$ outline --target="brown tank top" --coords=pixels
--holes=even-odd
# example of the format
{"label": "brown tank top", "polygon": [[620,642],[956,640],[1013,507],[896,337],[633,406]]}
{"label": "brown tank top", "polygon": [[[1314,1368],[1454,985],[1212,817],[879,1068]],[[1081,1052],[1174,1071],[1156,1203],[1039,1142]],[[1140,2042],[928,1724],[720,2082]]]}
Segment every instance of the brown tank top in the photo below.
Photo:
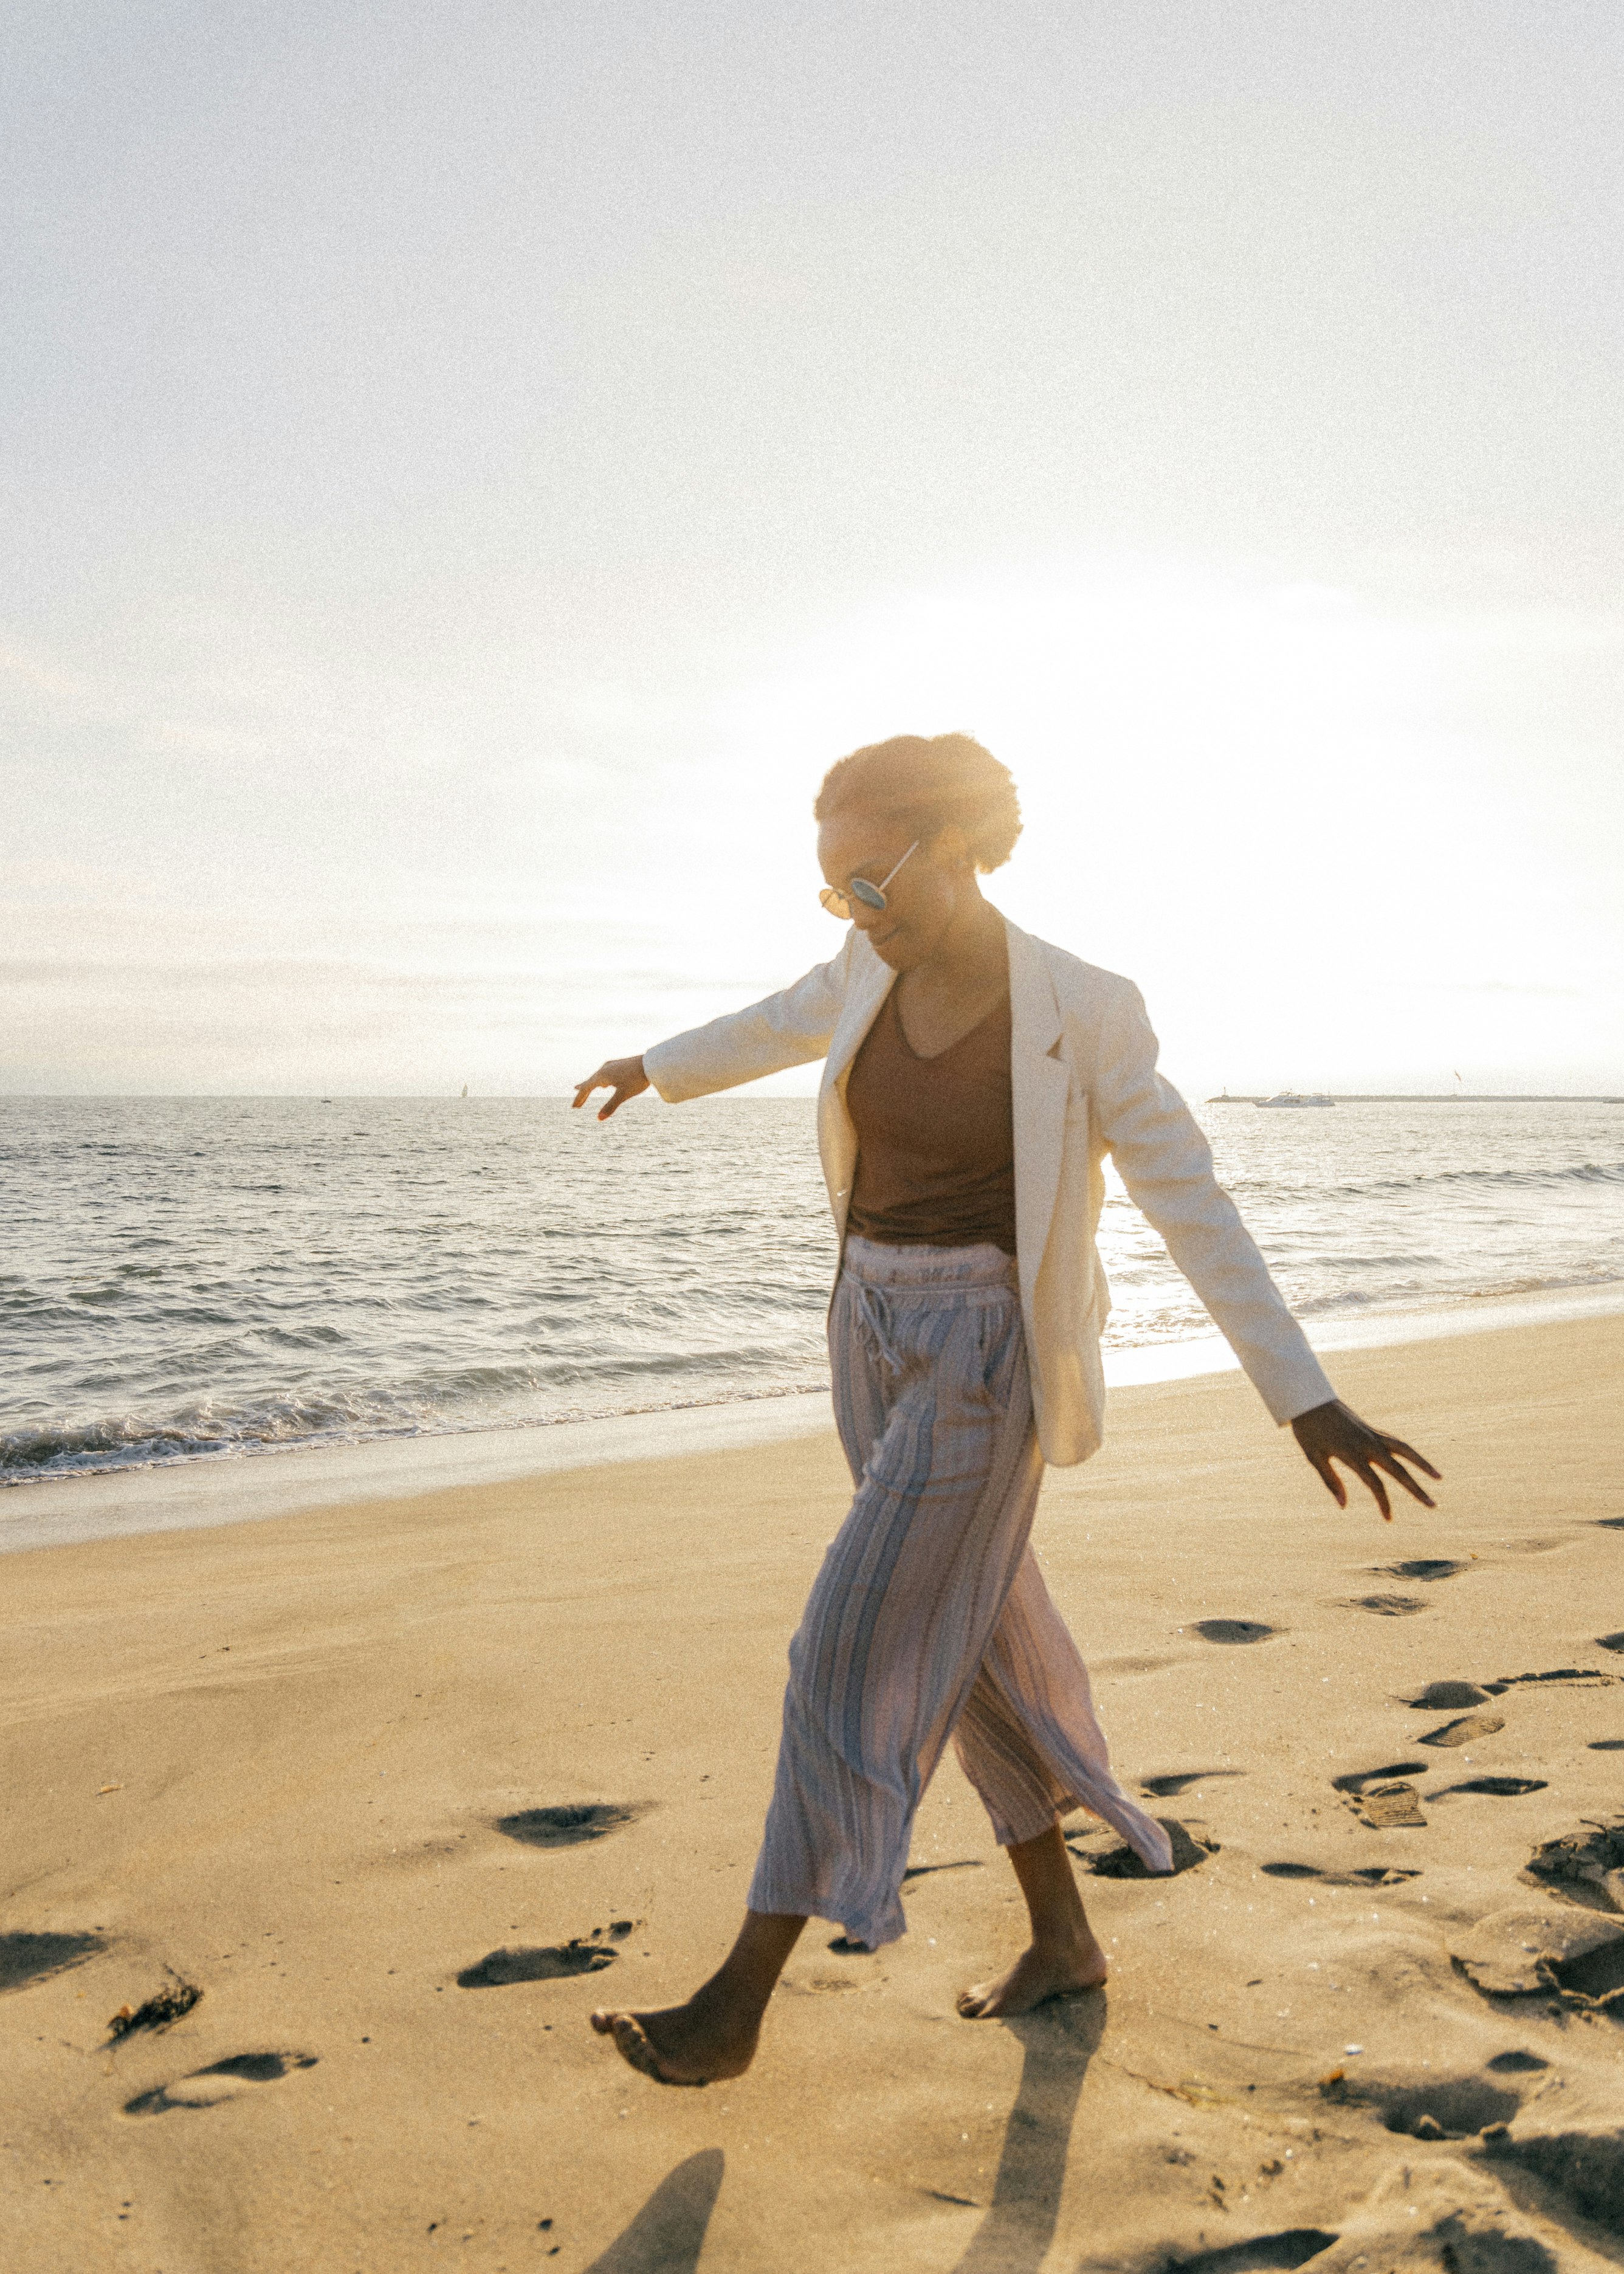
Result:
{"label": "brown tank top", "polygon": [[960,1246],[991,1241],[1011,1255],[1016,1253],[1011,1056],[1011,1007],[1007,993],[974,1028],[935,1058],[921,1058],[906,1040],[893,987],[852,1064],[846,1095],[860,1146],[846,1225],[851,1232],[885,1245]]}

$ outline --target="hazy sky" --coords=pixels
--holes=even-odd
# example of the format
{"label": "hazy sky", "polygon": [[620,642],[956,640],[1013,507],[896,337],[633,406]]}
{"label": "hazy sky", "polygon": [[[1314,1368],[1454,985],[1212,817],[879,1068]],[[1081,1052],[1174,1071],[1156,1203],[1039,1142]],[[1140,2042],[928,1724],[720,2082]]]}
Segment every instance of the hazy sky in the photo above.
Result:
{"label": "hazy sky", "polygon": [[773,6],[771,2],[12,4],[0,56],[5,538],[0,651],[0,1087],[27,1091],[540,1091],[795,975],[840,937],[816,904],[808,802],[830,760],[893,731],[974,730],[1017,771],[1028,830],[991,892],[1021,922],[1142,983],[1174,1077],[1188,1085],[1624,1088],[1624,17],[1613,0],[1249,0]]}

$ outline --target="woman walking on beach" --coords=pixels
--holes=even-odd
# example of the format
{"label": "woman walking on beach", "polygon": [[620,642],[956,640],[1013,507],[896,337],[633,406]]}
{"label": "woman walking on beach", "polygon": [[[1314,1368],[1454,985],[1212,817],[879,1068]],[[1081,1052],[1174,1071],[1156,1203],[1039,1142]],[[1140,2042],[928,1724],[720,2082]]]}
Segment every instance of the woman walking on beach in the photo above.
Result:
{"label": "woman walking on beach", "polygon": [[836,1419],[856,1489],[793,1640],[776,1783],[742,1930],[721,1969],[680,2007],[591,2016],[631,2064],[663,2083],[693,2085],[740,2074],[750,2063],[768,1999],[809,1915],[876,1948],[906,1931],[899,1892],[919,1803],[950,1738],[1010,1857],[1030,1913],[1031,1944],[1004,1973],[959,1998],[966,2018],[1004,2016],[1104,1981],[1107,1961],[1086,1921],[1059,1820],[1080,1805],[1117,1828],[1154,1872],[1171,1868],[1168,1835],[1116,1782],[1080,1658],[1027,1545],[1044,1466],[1084,1461],[1101,1443],[1105,1398],[1098,1343],[1109,1301],[1094,1246],[1107,1156],[1231,1344],[1277,1423],[1286,1424],[1341,1506],[1343,1462],[1390,1514],[1383,1473],[1432,1506],[1402,1463],[1438,1474],[1412,1448],[1367,1426],[1338,1400],[1214,1171],[1210,1150],[1185,1104],[1156,1072],[1156,1043],[1135,987],[1012,925],[983,899],[977,877],[1007,861],[1021,826],[1015,787],[1005,768],[969,736],[900,737],[858,750],[831,769],[815,804],[825,907],[852,926],[838,954],[779,994],[598,1070],[574,1099],[611,1089],[601,1119],[651,1084],[673,1103],[823,1058],[818,1140],[842,1252],[829,1324]]}

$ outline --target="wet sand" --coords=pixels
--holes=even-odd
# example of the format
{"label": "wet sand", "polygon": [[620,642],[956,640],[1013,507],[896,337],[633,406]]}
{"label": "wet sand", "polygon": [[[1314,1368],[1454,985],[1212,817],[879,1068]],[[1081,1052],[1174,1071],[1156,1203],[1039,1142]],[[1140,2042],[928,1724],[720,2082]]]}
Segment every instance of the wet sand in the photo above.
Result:
{"label": "wet sand", "polygon": [[[986,2274],[1167,2266],[1511,2274],[1617,2262],[1623,2232],[1624,1904],[1624,1849],[1592,1829],[1624,1822],[1624,1321],[1595,1319],[1339,1355],[1334,1375],[1353,1404],[1419,1442],[1447,1472],[1440,1511],[1338,1512],[1244,1382],[1229,1374],[1116,1391],[1106,1453],[1047,1482],[1036,1536],[1050,1585],[1090,1660],[1120,1774],[1184,1828],[1190,1867],[1166,1882],[1111,1875],[1112,1836],[1071,1823],[1091,1909],[1116,1969],[1109,1989],[1007,2025],[959,2021],[952,1993],[1019,1947],[1020,1906],[974,1797],[950,1761],[921,1813],[906,1940],[876,1956],[831,1950],[832,1925],[808,1930],[745,2081],[671,2093],[635,2077],[585,2025],[590,2007],[680,1996],[718,1959],[736,1924],[771,1782],[786,1641],[846,1487],[831,1434],[14,1554],[0,1563],[6,1849],[0,1877],[1,2260],[30,2274],[598,2269],[607,2274],[923,2269]],[[202,1994],[174,2020],[109,2039],[110,2017],[186,1984]],[[1587,1841],[1534,1878],[1529,1860],[1571,1834]],[[1433,1707],[1404,1702],[1439,1682],[1472,1685]]]}

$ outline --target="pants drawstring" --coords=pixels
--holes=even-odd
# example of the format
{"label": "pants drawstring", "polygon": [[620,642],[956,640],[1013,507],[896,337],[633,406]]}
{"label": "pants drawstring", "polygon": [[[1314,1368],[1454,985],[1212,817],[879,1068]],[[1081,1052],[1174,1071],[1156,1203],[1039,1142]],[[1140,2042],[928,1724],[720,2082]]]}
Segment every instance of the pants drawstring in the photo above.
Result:
{"label": "pants drawstring", "polygon": [[882,1362],[891,1374],[899,1374],[902,1370],[902,1360],[892,1342],[889,1306],[881,1289],[867,1283],[856,1282],[853,1284],[860,1314]]}

